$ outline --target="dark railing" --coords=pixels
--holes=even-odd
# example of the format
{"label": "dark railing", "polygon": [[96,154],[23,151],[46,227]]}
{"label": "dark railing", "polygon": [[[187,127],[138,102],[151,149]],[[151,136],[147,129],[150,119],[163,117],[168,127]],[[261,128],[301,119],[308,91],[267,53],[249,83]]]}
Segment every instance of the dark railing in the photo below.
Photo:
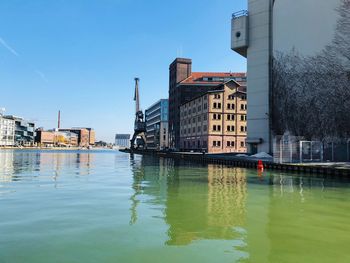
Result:
{"label": "dark railing", "polygon": [[244,16],[248,16],[248,11],[246,10],[242,10],[237,12],[236,12],[232,14],[232,18],[238,18]]}

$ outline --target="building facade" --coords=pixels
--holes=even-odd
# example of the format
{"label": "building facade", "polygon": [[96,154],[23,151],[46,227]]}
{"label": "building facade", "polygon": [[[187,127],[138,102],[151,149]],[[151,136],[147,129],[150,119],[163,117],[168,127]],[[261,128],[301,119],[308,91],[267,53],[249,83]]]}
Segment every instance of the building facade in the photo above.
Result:
{"label": "building facade", "polygon": [[115,146],[122,148],[129,148],[130,146],[130,139],[131,135],[129,134],[116,134],[115,137]]}
{"label": "building facade", "polygon": [[215,90],[209,91],[205,94],[191,100],[180,107],[180,147],[182,150],[203,151],[209,153],[246,153],[246,140],[247,124],[246,120],[247,104],[246,87],[243,87],[238,83],[232,80],[221,85]]}
{"label": "building facade", "polygon": [[35,140],[35,123],[31,121],[26,120],[20,117],[15,116],[11,115],[8,115],[3,117],[13,120],[15,123],[15,135],[14,139],[15,141],[15,145],[27,146],[31,146],[34,144]]}
{"label": "building facade", "polygon": [[40,128],[36,130],[35,142],[36,142],[38,146],[43,147],[56,147],[54,146],[63,147],[75,147],[79,146],[78,135],[75,133],[68,131],[61,131],[55,130],[45,131],[41,128]]}
{"label": "building facade", "polygon": [[78,127],[80,128],[61,129],[59,129],[59,131],[70,132],[76,134],[78,137],[78,146],[82,147],[86,147],[93,146],[95,143],[95,132],[92,128]]}
{"label": "building facade", "polygon": [[15,121],[11,119],[5,118],[1,113],[0,115],[0,146],[14,146],[15,144]]}
{"label": "building facade", "polygon": [[[350,137],[349,129],[350,118],[348,114],[350,107],[347,103],[339,103],[338,99],[330,100],[326,94],[331,89],[335,98],[348,96],[349,78],[347,77],[350,66],[350,59],[345,59],[350,43],[350,27],[348,22],[350,18],[350,4],[348,0],[330,0],[326,1],[312,0],[281,1],[276,0],[248,0],[248,11],[234,13],[232,18],[231,47],[237,53],[247,58],[248,112],[248,136],[249,152],[273,152],[273,137],[282,135],[287,132],[296,136],[302,136],[310,140],[314,139],[321,140],[332,137]],[[337,121],[331,116],[333,108],[337,108]]]}
{"label": "building facade", "polygon": [[169,68],[169,147],[179,149],[180,147],[180,106],[184,103],[189,101],[196,97],[216,88],[220,85],[232,79],[245,86],[246,78],[246,73],[224,73],[202,72],[192,72],[192,60],[184,58],[176,58],[171,64]]}
{"label": "building facade", "polygon": [[168,109],[169,105],[168,103],[168,99],[161,99],[145,110],[146,134],[146,138],[147,148],[156,149],[164,149],[169,147],[168,132]]}

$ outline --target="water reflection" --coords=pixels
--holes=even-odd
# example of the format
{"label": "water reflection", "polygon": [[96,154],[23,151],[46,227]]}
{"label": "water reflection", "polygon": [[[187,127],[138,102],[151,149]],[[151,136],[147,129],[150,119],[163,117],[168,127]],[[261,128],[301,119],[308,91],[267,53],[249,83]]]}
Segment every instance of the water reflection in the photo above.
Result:
{"label": "water reflection", "polygon": [[167,234],[168,238],[165,245],[187,245],[196,240],[210,240],[215,239],[222,240],[243,239],[244,235],[243,227],[246,215],[246,205],[247,193],[246,170],[238,168],[224,168],[219,165],[194,166],[179,161],[163,158],[158,159],[145,156],[141,159],[137,160],[131,156],[134,181],[132,186],[134,190],[134,194],[131,198],[131,216],[130,223],[133,224],[137,222],[137,208],[141,201],[140,195],[144,195],[151,196],[151,200],[152,204],[163,207],[164,220],[169,227]]}
{"label": "water reflection", "polygon": [[88,152],[68,151],[43,151],[21,150],[5,150],[0,152],[0,183],[2,183],[32,179],[43,175],[45,176],[50,175],[56,181],[61,173],[65,173],[67,170],[74,169],[76,174],[80,176],[89,175],[92,168],[93,158],[94,155]]}
{"label": "water reflection", "polygon": [[[131,198],[131,214],[130,225],[138,222],[138,214],[142,210],[140,206],[146,205],[162,211],[162,220],[168,225],[166,246],[189,246],[200,241],[207,240],[232,242],[231,253],[241,253],[236,262],[297,262],[301,255],[311,262],[313,258],[318,257],[317,252],[319,248],[329,252],[329,237],[333,240],[339,238],[345,242],[350,241],[342,231],[350,232],[350,225],[343,222],[344,217],[350,216],[349,204],[342,203],[346,212],[339,217],[339,198],[350,201],[350,195],[341,196],[348,192],[349,179],[338,180],[330,177],[303,175],[294,175],[269,171],[262,173],[252,170],[228,167],[221,165],[201,165],[170,159],[140,156],[131,159],[131,165],[133,173],[133,181],[132,186],[134,193]],[[331,257],[325,254],[324,258],[331,261]],[[341,247],[333,248],[333,249],[341,251]],[[324,235],[324,230],[331,234]]]}

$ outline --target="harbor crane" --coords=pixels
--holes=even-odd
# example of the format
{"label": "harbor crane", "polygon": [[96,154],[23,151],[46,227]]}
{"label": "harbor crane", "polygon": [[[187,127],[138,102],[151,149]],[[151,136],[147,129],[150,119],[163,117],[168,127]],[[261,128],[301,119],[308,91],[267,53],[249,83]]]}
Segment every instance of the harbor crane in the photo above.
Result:
{"label": "harbor crane", "polygon": [[134,99],[136,108],[135,110],[135,114],[134,133],[132,138],[130,141],[130,145],[131,149],[135,149],[135,140],[136,142],[136,150],[140,147],[147,148],[146,139],[146,134],[145,136],[146,130],[146,124],[144,120],[144,115],[141,109],[140,108],[139,87],[139,78],[135,78],[135,90]]}

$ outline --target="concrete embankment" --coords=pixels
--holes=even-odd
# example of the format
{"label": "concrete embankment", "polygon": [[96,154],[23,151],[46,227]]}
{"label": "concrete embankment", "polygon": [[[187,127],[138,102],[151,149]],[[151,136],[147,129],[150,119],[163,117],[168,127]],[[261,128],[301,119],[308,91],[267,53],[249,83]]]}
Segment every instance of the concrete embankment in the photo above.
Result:
{"label": "concrete embankment", "polygon": [[152,155],[160,157],[178,159],[204,163],[208,163],[221,164],[231,166],[249,168],[257,168],[259,160],[263,160],[264,170],[276,170],[300,173],[304,173],[324,175],[339,176],[339,177],[350,176],[350,163],[311,163],[281,164],[272,162],[271,159],[262,159],[247,157],[239,157],[229,154],[203,154],[199,153],[177,152],[168,152],[148,150],[138,150],[122,149],[121,152],[131,153],[145,155]]}

